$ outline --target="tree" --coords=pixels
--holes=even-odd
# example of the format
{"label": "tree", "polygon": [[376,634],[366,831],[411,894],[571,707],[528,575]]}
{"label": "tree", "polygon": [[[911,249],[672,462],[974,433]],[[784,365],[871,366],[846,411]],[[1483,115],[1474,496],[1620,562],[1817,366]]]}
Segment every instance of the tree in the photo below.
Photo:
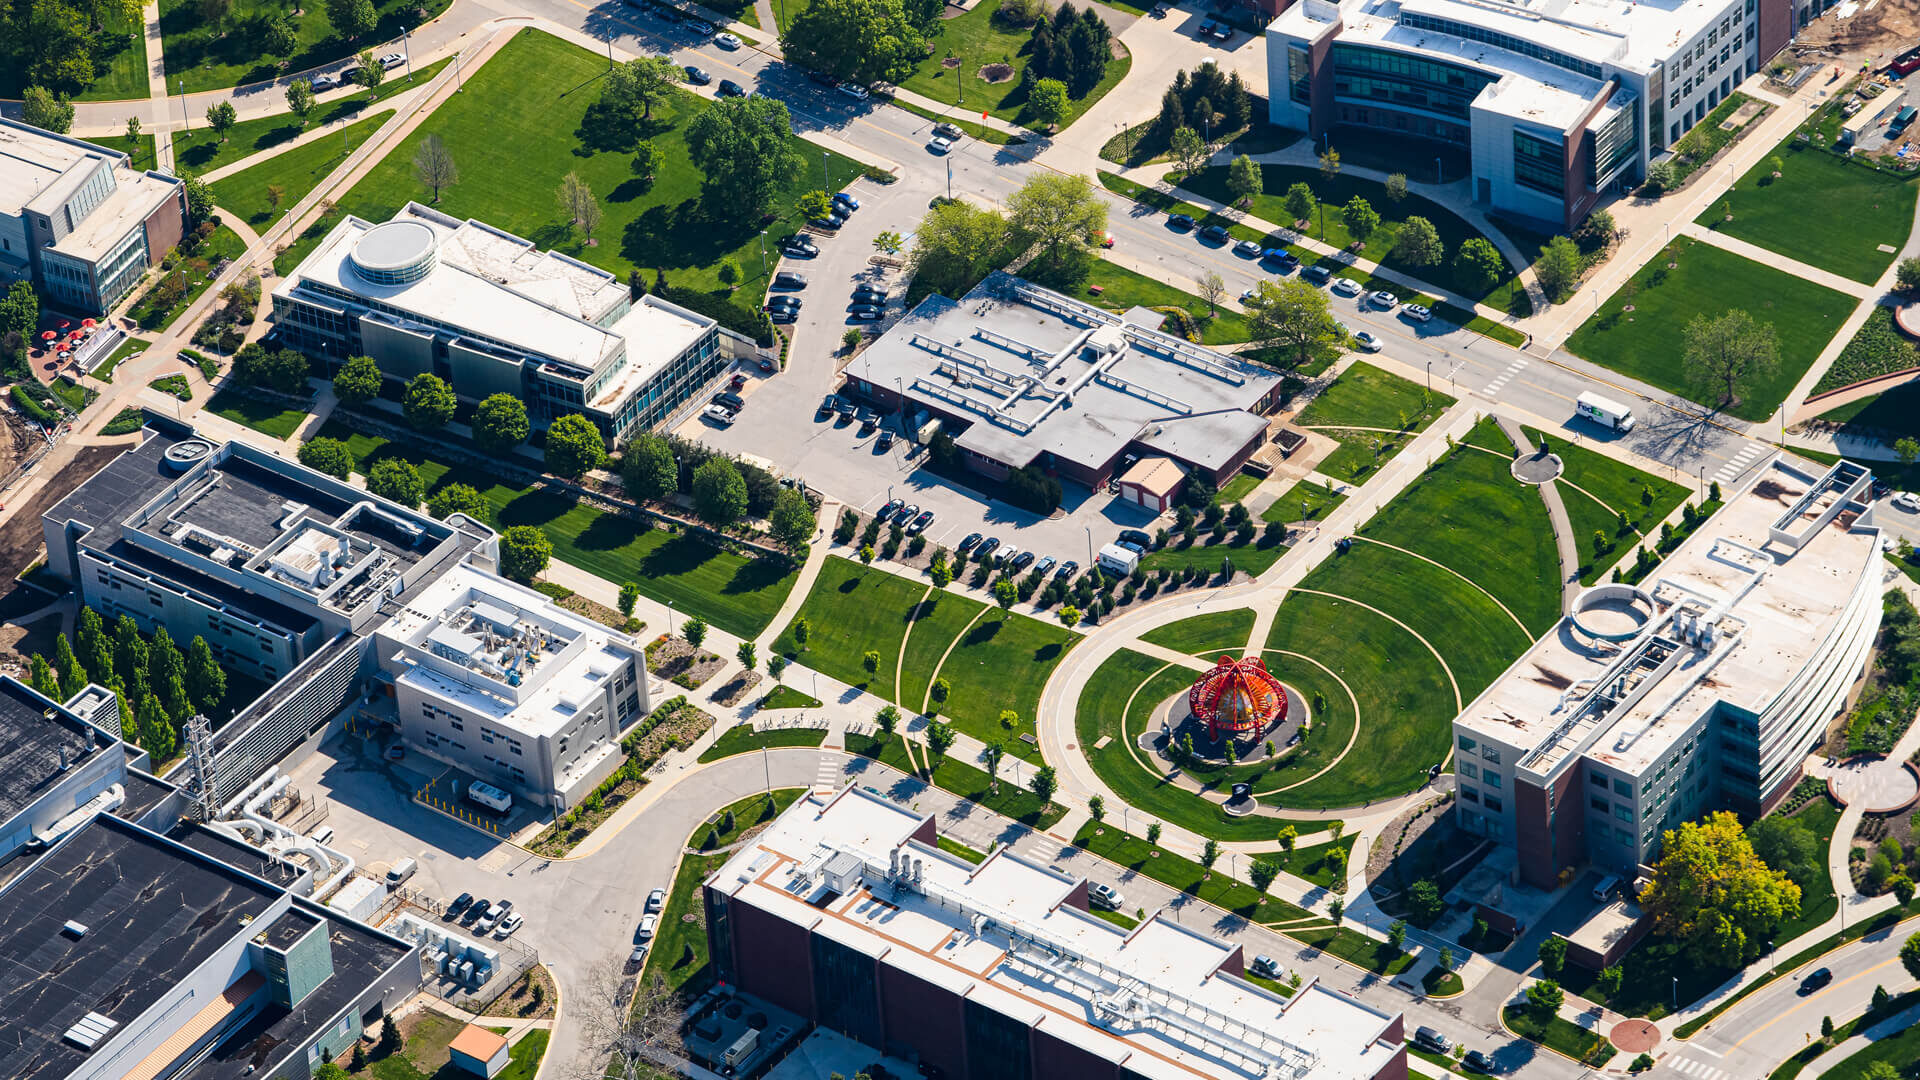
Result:
{"label": "tree", "polygon": [[1067,85],[1058,79],[1042,78],[1037,81],[1029,92],[1027,103],[1028,108],[1040,123],[1049,128],[1057,124],[1066,116],[1071,104]]}
{"label": "tree", "polygon": [[330,24],[343,39],[352,40],[371,32],[377,24],[377,13],[370,0],[326,0],[326,7]]}
{"label": "tree", "polygon": [[757,651],[753,641],[742,640],[736,650],[736,656],[748,671],[754,670],[757,666]]}
{"label": "tree", "polygon": [[1289,187],[1284,202],[1284,208],[1295,224],[1312,218],[1318,204],[1311,188],[1305,182],[1296,182]]}
{"label": "tree", "polygon": [[438,489],[428,499],[428,510],[434,517],[444,519],[455,513],[463,514],[472,519],[484,521],[487,516],[486,503],[475,488],[468,484],[454,483]]}
{"label": "tree", "polygon": [[141,123],[138,116],[128,116],[126,126],[126,139],[131,149],[139,140],[141,132]]}
{"label": "tree", "polygon": [[597,201],[591,189],[575,172],[571,171],[565,175],[556,191],[556,196],[563,212],[567,217],[569,228],[578,228],[590,242],[603,217]]}
{"label": "tree", "polygon": [[37,692],[56,702],[63,700],[58,677],[52,665],[41,654],[35,653],[31,658],[29,683]]}
{"label": "tree", "polygon": [[1397,205],[1403,201],[1408,195],[1408,179],[1404,173],[1394,173],[1389,175],[1384,185],[1386,194],[1390,201]]}
{"label": "tree", "polygon": [[1900,961],[1910,976],[1920,980],[1920,934],[1913,934],[1906,939],[1900,950]]}
{"label": "tree", "polygon": [[1079,624],[1084,613],[1074,605],[1068,604],[1063,606],[1057,611],[1057,616],[1062,625],[1070,628]]}
{"label": "tree", "polygon": [[[517,396],[503,392],[490,395],[477,405],[471,424],[474,440],[482,449],[494,454],[501,454],[526,441],[530,434],[530,424],[524,402]],[[550,431],[548,443],[549,460],[552,455],[552,440]],[[562,421],[555,421],[554,427],[559,427]],[[604,443],[600,454],[604,460]],[[594,435],[598,437],[598,429],[594,428]]]}
{"label": "tree", "polygon": [[632,497],[655,501],[667,498],[678,490],[679,472],[671,445],[662,436],[643,434],[635,437],[628,445],[623,455],[621,467],[622,482]]}
{"label": "tree", "polygon": [[553,545],[543,531],[535,526],[510,526],[499,536],[499,572],[504,576],[522,583],[529,583],[546,569],[551,557]]}
{"label": "tree", "polygon": [[631,165],[632,172],[646,184],[650,184],[655,178],[663,156],[657,144],[651,140],[643,140],[636,145]]}
{"label": "tree", "polygon": [[954,571],[952,565],[943,559],[937,559],[930,565],[929,573],[934,588],[943,590],[953,581]]}
{"label": "tree", "polygon": [[1029,782],[1030,789],[1043,803],[1050,802],[1058,787],[1057,773],[1054,766],[1044,764],[1035,770]]}
{"label": "tree", "polygon": [[1913,881],[1906,873],[1896,873],[1887,880],[1886,887],[1896,898],[1899,903],[1904,906],[1910,903],[1915,893],[1915,886]]}
{"label": "tree", "polygon": [[916,279],[924,281],[936,291],[949,296],[959,296],[970,290],[996,262],[1006,244],[1009,228],[1007,220],[997,211],[978,208],[966,202],[954,201],[936,206],[925,215],[914,235],[914,246],[909,258],[909,267]]}
{"label": "tree", "polygon": [[795,489],[786,488],[777,496],[768,518],[771,533],[775,539],[790,548],[794,548],[808,541],[813,534],[816,523],[813,509],[805,496]]}
{"label": "tree", "polygon": [[616,66],[608,73],[595,118],[604,124],[613,125],[614,130],[605,133],[610,145],[628,145],[646,121],[651,120],[651,109],[657,104],[667,101],[683,78],[684,71],[669,55],[645,55]]}
{"label": "tree", "polygon": [[753,218],[769,210],[777,193],[784,191],[805,166],[795,149],[790,116],[785,105],[774,97],[722,98],[699,112],[686,126],[683,135],[691,160],[702,173],[703,197],[709,207],[733,217]]}
{"label": "tree", "polygon": [[412,427],[422,431],[437,431],[450,422],[457,408],[457,400],[453,390],[445,381],[431,373],[421,373],[410,380],[403,397],[403,412]]}
{"label": "tree", "polygon": [[147,752],[156,764],[171,758],[176,748],[176,739],[173,721],[169,718],[159,697],[150,688],[141,698],[136,714],[141,747]]}
{"label": "tree", "polygon": [[1829,1040],[1833,1037],[1834,1031],[1834,1025],[1831,1019],[1830,1015],[1823,1016],[1821,1026],[1821,1035],[1823,1040]]}
{"label": "tree", "polygon": [[1456,252],[1455,266],[1460,278],[1476,292],[1491,288],[1506,269],[1506,263],[1496,247],[1484,237],[1474,236],[1464,241]]}
{"label": "tree", "polygon": [[45,88],[38,86],[28,86],[23,93],[21,118],[26,123],[55,133],[64,134],[69,133],[74,115],[74,106],[63,99],[57,99]]}
{"label": "tree", "polygon": [[0,300],[0,336],[16,335],[23,339],[28,338],[37,327],[41,311],[39,299],[30,283],[22,280],[12,282]]}
{"label": "tree", "polygon": [[370,47],[361,51],[357,56],[352,69],[353,78],[363,86],[369,88],[377,87],[385,80],[386,67],[378,58]]}
{"label": "tree", "polygon": [[1010,225],[1017,237],[1040,248],[1039,261],[1045,266],[1058,270],[1070,260],[1081,258],[1105,237],[1108,220],[1106,203],[1085,176],[1043,172],[1032,177],[1008,199]]}
{"label": "tree", "polygon": [[1003,611],[1009,610],[1018,597],[1018,584],[1010,577],[1001,577],[993,583],[991,592],[996,602]]}
{"label": "tree", "polygon": [[1438,918],[1444,907],[1436,885],[1432,880],[1422,879],[1415,882],[1408,890],[1408,898],[1413,921],[1423,926],[1428,925]]}
{"label": "tree", "polygon": [[1526,995],[1529,1008],[1543,1019],[1554,1016],[1565,1000],[1564,991],[1554,979],[1542,979],[1528,987]]}
{"label": "tree", "polygon": [[383,1029],[374,1052],[382,1059],[401,1053],[404,1049],[403,1038],[397,1023],[390,1019],[383,1023]]}
{"label": "tree", "polygon": [[225,142],[227,134],[237,122],[237,113],[231,102],[226,99],[210,105],[206,111],[206,117],[209,125],[216,135],[219,142]]}
{"label": "tree", "polygon": [[1404,944],[1407,930],[1407,925],[1404,920],[1396,919],[1388,926],[1387,937],[1388,944],[1396,951],[1402,949]]}
{"label": "tree", "polygon": [[1785,874],[1804,889],[1825,878],[1828,872],[1824,848],[1811,830],[1794,818],[1777,815],[1773,815],[1757,820],[1745,830],[1756,855],[1768,866]]}
{"label": "tree", "polygon": [[1277,833],[1277,840],[1285,854],[1288,863],[1297,846],[1298,830],[1294,825],[1289,824],[1281,827]]}
{"label": "tree", "polygon": [[1379,214],[1364,197],[1355,194],[1342,210],[1348,233],[1363,244],[1370,235],[1378,228],[1381,219]]}
{"label": "tree", "polygon": [[733,524],[745,513],[747,505],[747,490],[745,482],[735,464],[727,458],[715,456],[697,466],[693,474],[693,496],[697,512],[711,523],[723,527]]}
{"label": "tree", "polygon": [[706,621],[698,616],[690,616],[682,625],[682,637],[691,645],[698,649],[703,643],[708,629]]}
{"label": "tree", "polygon": [[545,464],[548,471],[566,478],[577,478],[605,463],[607,453],[604,438],[598,426],[583,415],[575,413],[560,417],[550,423],[545,442]]}
{"label": "tree", "polygon": [[302,444],[297,453],[297,458],[302,465],[344,480],[351,472],[355,462],[344,441],[328,437],[316,437]]}
{"label": "tree", "polygon": [[1343,898],[1336,896],[1328,903],[1328,915],[1337,927],[1343,920],[1346,906]]}
{"label": "tree", "polygon": [[896,706],[889,704],[880,709],[876,714],[876,722],[884,734],[889,735],[893,734],[901,717],[900,711]]}
{"label": "tree", "polygon": [[1604,248],[1619,238],[1622,232],[1610,211],[1605,209],[1600,209],[1592,212],[1575,230],[1573,236],[1585,248],[1592,250]]}
{"label": "tree", "polygon": [[1277,282],[1261,282],[1244,304],[1249,334],[1254,341],[1292,355],[1295,367],[1309,363],[1316,351],[1334,345],[1343,338],[1338,321],[1332,314],[1327,293],[1301,280],[1291,279]]}
{"label": "tree", "polygon": [[1903,465],[1910,466],[1920,460],[1920,441],[1908,436],[1896,440],[1893,447],[1897,458]]}
{"label": "tree", "polygon": [[804,192],[796,199],[796,211],[801,217],[811,220],[825,219],[831,216],[833,204],[827,192],[815,189]]}
{"label": "tree", "polygon": [[56,648],[53,666],[59,675],[59,700],[65,700],[80,692],[89,681],[87,672],[74,653],[65,633],[59,633],[56,639]]}
{"label": "tree", "polygon": [[1265,893],[1277,878],[1281,869],[1279,865],[1271,860],[1262,858],[1253,860],[1249,869],[1250,880],[1258,892]]}
{"label": "tree", "polygon": [[935,721],[928,724],[926,735],[928,746],[936,760],[943,759],[952,746],[956,738],[956,732],[949,723]]}
{"label": "tree", "polygon": [[872,243],[877,250],[889,256],[897,255],[904,248],[905,239],[899,232],[891,230],[885,230],[876,235]]}
{"label": "tree", "polygon": [[1534,270],[1537,281],[1549,299],[1556,303],[1562,303],[1571,297],[1585,268],[1585,260],[1572,240],[1563,236],[1556,236],[1541,248]]}
{"label": "tree", "polygon": [[1162,824],[1156,821],[1149,823],[1146,834],[1146,838],[1149,845],[1157,847],[1162,833]]}
{"label": "tree", "polygon": [[[1171,134],[1186,125],[1183,100],[1177,88],[1170,87],[1163,94],[1161,109],[1154,121],[1154,130],[1171,139]],[[1181,72],[1180,77],[1185,78],[1185,72]]]}
{"label": "tree", "polygon": [[1898,1068],[1889,1062],[1882,1060],[1876,1060],[1867,1063],[1860,1075],[1860,1080],[1900,1080],[1901,1074]]}
{"label": "tree", "polygon": [[1596,985],[1602,993],[1610,997],[1618,992],[1622,984],[1624,976],[1623,969],[1616,964],[1602,969],[1596,977]]}
{"label": "tree", "polygon": [[459,176],[455,161],[438,134],[427,135],[418,148],[413,161],[416,176],[420,183],[432,192],[431,202],[437,205],[444,189],[458,182]]}
{"label": "tree", "polygon": [[1227,292],[1227,286],[1221,275],[1209,269],[1198,281],[1198,294],[1209,304],[1209,319],[1217,314],[1217,306],[1224,298]]}
{"label": "tree", "polygon": [[1769,376],[1778,364],[1778,343],[1771,324],[1758,322],[1743,310],[1733,309],[1719,316],[1697,315],[1688,324],[1683,334],[1684,344],[1682,367],[1690,382],[1718,393],[1720,406],[1728,406],[1739,402],[1741,392]]}
{"label": "tree", "polygon": [[1193,128],[1183,126],[1173,131],[1169,141],[1169,151],[1181,172],[1191,176],[1204,169],[1211,154],[1211,148]]}
{"label": "tree", "polygon": [[909,17],[901,0],[818,0],[794,17],[781,37],[782,50],[790,60],[803,67],[866,87],[876,82],[899,83],[912,73],[915,63],[926,55],[926,45],[919,25]]}
{"label": "tree", "polygon": [[304,128],[317,103],[310,80],[304,78],[295,80],[288,85],[285,94],[289,112],[299,121],[300,126]]}
{"label": "tree", "polygon": [[1227,182],[1228,189],[1234,196],[1237,203],[1243,206],[1250,205],[1252,199],[1262,194],[1264,189],[1264,179],[1262,169],[1245,154],[1234,156],[1229,166]]}
{"label": "tree", "polygon": [[1900,260],[1896,273],[1897,285],[1901,290],[1911,292],[1920,290],[1920,256],[1910,256]]}
{"label": "tree", "polygon": [[1437,231],[1428,218],[1413,214],[1403,221],[1395,238],[1392,250],[1392,258],[1407,265],[1418,267],[1432,266],[1441,262],[1444,256],[1444,248]]}
{"label": "tree", "polygon": [[1104,797],[1095,793],[1088,798],[1088,810],[1090,818],[1097,824],[1103,821],[1105,812]]}
{"label": "tree", "polygon": [[424,498],[426,486],[415,466],[405,461],[397,458],[385,458],[373,465],[367,477],[367,488],[370,493],[396,502],[410,509],[417,507]]}
{"label": "tree", "polygon": [[1802,890],[1785,875],[1762,862],[1734,814],[1722,811],[1665,832],[1664,852],[1639,900],[1652,919],[1655,931],[1688,946],[1698,961],[1722,967],[1735,967],[1757,956],[1768,934],[1783,921],[1798,916]]}
{"label": "tree", "polygon": [[767,663],[767,671],[777,684],[782,681],[783,674],[789,662],[787,658],[777,653],[769,656]]}
{"label": "tree", "polygon": [[1539,943],[1537,954],[1541,967],[1550,976],[1557,977],[1563,969],[1567,952],[1567,940],[1557,935],[1550,935]]}
{"label": "tree", "polygon": [[807,651],[811,628],[810,621],[806,616],[802,615],[796,618],[791,628],[791,632],[795,642],[803,652]]}
{"label": "tree", "polygon": [[1341,166],[1341,158],[1338,150],[1328,148],[1318,154],[1318,164],[1321,175],[1324,180],[1331,182],[1338,176]]}
{"label": "tree", "polygon": [[332,380],[332,387],[336,397],[341,403],[351,407],[363,405],[378,396],[382,383],[382,374],[375,360],[368,356],[355,356],[349,358]]}
{"label": "tree", "polygon": [[75,641],[78,657],[83,667],[94,675],[95,679],[104,684],[114,679],[114,660],[111,642],[99,613],[90,607],[81,607],[76,622]]}
{"label": "tree", "polygon": [[1204,847],[1200,857],[1200,863],[1204,869],[1210,870],[1216,861],[1220,853],[1220,846],[1217,840],[1210,837]]}
{"label": "tree", "polygon": [[196,177],[183,178],[183,192],[186,197],[188,224],[195,227],[211,218],[214,205],[211,193],[204,182]]}
{"label": "tree", "polygon": [[946,677],[936,678],[929,692],[930,701],[935,707],[935,712],[950,699],[951,687]]}

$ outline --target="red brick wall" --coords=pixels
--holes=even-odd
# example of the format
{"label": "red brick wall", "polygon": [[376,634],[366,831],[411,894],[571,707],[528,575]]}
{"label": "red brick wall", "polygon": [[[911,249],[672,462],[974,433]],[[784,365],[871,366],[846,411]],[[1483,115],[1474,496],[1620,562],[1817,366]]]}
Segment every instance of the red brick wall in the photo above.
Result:
{"label": "red brick wall", "polygon": [[1117,1077],[1119,1066],[1048,1032],[1050,1026],[1067,1027],[1056,1018],[1049,1018],[1032,1031],[1030,1042],[1032,1076],[1037,1080],[1095,1080]]}
{"label": "red brick wall", "polygon": [[965,1077],[964,999],[882,961],[879,967],[879,991],[886,1042],[912,1046],[923,1060],[939,1068],[945,1076]]}
{"label": "red brick wall", "polygon": [[1410,1080],[1408,1048],[1403,1043],[1397,1052],[1374,1076],[1371,1080]]}
{"label": "red brick wall", "polygon": [[735,964],[736,980],[741,989],[810,1019],[817,1016],[814,1006],[810,966],[809,930],[774,916],[734,898],[730,901],[735,957],[752,961]]}
{"label": "red brick wall", "polygon": [[1758,61],[1763,66],[1788,44],[1794,33],[1794,6],[1792,0],[1759,0],[1757,11],[1758,25],[1757,35]]}
{"label": "red brick wall", "polygon": [[1516,777],[1512,794],[1515,811],[1515,840],[1519,869],[1525,882],[1536,887],[1552,889],[1561,868],[1584,862],[1584,807],[1575,802],[1581,794],[1576,783],[1584,770],[1575,765],[1566,769],[1553,783],[1554,798],[1550,801],[1547,788],[1538,787]]}
{"label": "red brick wall", "polygon": [[178,198],[168,201],[157,207],[144,223],[148,252],[148,266],[158,265],[164,256],[176,246],[184,235],[185,223],[183,192]]}

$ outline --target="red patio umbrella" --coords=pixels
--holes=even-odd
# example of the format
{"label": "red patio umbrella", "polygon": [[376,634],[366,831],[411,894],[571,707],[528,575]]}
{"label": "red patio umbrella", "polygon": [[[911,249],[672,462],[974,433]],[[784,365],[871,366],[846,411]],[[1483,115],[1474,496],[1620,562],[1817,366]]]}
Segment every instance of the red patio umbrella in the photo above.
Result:
{"label": "red patio umbrella", "polygon": [[86,329],[92,329],[97,325],[95,320],[91,318],[87,318],[82,320],[81,326]]}
{"label": "red patio umbrella", "polygon": [[41,332],[41,336],[42,340],[51,341],[59,336],[56,331],[50,330]]}
{"label": "red patio umbrella", "polygon": [[59,329],[67,329],[72,325],[70,321],[66,320],[62,320],[58,323]]}

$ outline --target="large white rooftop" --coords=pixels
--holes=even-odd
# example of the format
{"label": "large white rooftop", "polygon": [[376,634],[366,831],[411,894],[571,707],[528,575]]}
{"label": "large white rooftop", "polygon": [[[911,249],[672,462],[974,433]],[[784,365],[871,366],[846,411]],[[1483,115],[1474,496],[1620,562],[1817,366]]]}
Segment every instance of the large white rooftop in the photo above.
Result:
{"label": "large white rooftop", "polygon": [[0,119],[0,214],[16,217],[28,209],[51,216],[98,168],[107,167],[114,170],[115,191],[54,245],[54,250],[91,263],[147,218],[164,200],[177,196],[178,184],[131,169],[124,154],[24,125]]}
{"label": "large white rooftop", "polygon": [[[1704,711],[1723,701],[1759,715],[1796,678],[1837,626],[1862,574],[1878,574],[1878,530],[1855,523],[1864,507],[1845,496],[1865,472],[1844,462],[1830,471],[1781,456],[1764,467],[1642,583],[1645,595],[1570,616],[1537,643],[1460,714],[1459,727],[1525,751],[1518,764],[1521,772],[1546,777],[1576,753],[1634,775],[1661,758]],[[1598,640],[1579,625],[1621,641]]]}
{"label": "large white rooftop", "polygon": [[708,884],[742,901],[1026,1023],[1153,1080],[1284,1077],[1292,1080],[1365,1080],[1376,1075],[1399,1047],[1382,1041],[1395,1018],[1312,982],[1287,998],[1238,978],[1240,948],[1156,915],[1129,932],[1083,910],[1078,879],[1000,850],[976,867],[936,848],[931,820],[852,786],[831,797],[815,795],[797,803],[717,871]]}

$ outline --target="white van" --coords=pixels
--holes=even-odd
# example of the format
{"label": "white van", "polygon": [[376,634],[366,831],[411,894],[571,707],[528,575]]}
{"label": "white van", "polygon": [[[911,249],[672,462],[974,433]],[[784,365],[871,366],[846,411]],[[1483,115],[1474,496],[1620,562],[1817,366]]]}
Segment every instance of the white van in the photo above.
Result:
{"label": "white van", "polygon": [[323,825],[309,832],[309,838],[315,843],[323,846],[329,843],[335,835],[335,831],[331,826]]}
{"label": "white van", "polygon": [[409,880],[417,870],[417,861],[412,858],[404,858],[389,869],[385,879],[388,886],[395,887]]}
{"label": "white van", "polygon": [[1141,556],[1138,551],[1116,544],[1107,544],[1098,552],[1097,565],[1101,570],[1121,576],[1130,576],[1139,565]]}
{"label": "white van", "polygon": [[1623,434],[1632,431],[1636,421],[1629,407],[1611,399],[1589,392],[1582,392],[1576,400],[1576,416],[1595,422],[1603,427]]}
{"label": "white van", "polygon": [[1592,896],[1595,901],[1603,903],[1610,901],[1620,884],[1620,878],[1616,875],[1607,875],[1592,889]]}
{"label": "white van", "polygon": [[497,813],[506,813],[512,808],[512,796],[506,791],[485,783],[475,781],[468,784],[465,793],[467,799]]}

